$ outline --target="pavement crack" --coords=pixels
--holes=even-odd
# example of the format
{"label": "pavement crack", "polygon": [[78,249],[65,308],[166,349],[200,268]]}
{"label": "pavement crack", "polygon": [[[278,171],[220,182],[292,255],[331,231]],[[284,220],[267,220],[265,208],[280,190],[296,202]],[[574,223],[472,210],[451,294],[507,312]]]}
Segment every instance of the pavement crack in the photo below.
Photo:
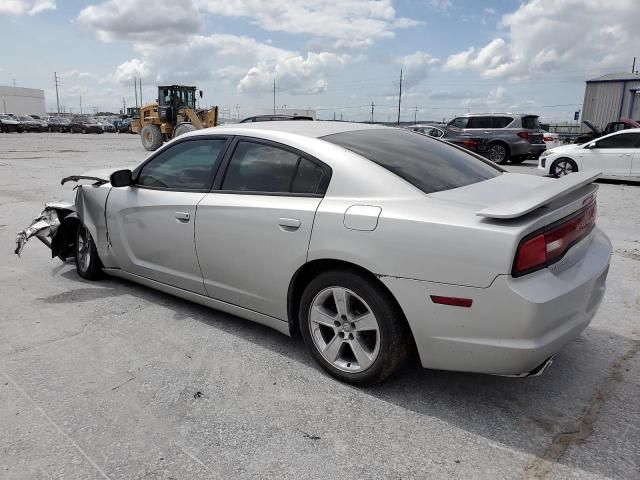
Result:
{"label": "pavement crack", "polygon": [[614,389],[623,379],[623,373],[633,359],[640,351],[640,340],[632,339],[633,345],[627,352],[612,363],[609,369],[609,373],[597,387],[593,396],[578,421],[578,429],[574,431],[562,432],[556,435],[551,443],[542,454],[530,462],[525,468],[524,478],[528,480],[536,480],[543,479],[572,445],[582,443],[592,435],[594,426],[605,403],[613,393]]}
{"label": "pavement crack", "polygon": [[16,348],[13,350],[5,354],[4,357],[8,357],[14,355],[18,353],[23,353],[43,346],[53,344],[58,342],[64,340],[75,337],[84,333],[90,325],[94,323],[93,321],[87,321],[80,330],[66,334],[62,336],[51,339],[41,342],[26,346]]}

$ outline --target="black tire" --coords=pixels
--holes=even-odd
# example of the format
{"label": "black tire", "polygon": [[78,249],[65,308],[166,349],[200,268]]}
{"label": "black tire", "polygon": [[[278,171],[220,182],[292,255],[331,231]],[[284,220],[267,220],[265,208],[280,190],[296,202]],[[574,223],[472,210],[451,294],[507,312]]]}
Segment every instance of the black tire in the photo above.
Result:
{"label": "black tire", "polygon": [[195,131],[196,127],[191,124],[187,123],[184,123],[179,125],[174,129],[173,139],[188,132]]}
{"label": "black tire", "polygon": [[87,130],[84,128],[82,128],[81,131],[82,134],[87,134]]}
{"label": "black tire", "polygon": [[146,150],[150,151],[154,151],[162,145],[163,141],[163,136],[159,126],[154,124],[146,124],[142,129],[140,133],[143,146]]}
{"label": "black tire", "polygon": [[76,237],[75,254],[75,260],[77,272],[80,277],[89,280],[96,280],[102,278],[103,274],[102,269],[103,266],[99,258],[95,244],[89,231],[82,223],[78,228]]}
{"label": "black tire", "polygon": [[510,157],[510,151],[508,145],[502,142],[493,142],[488,145],[487,155],[489,159],[495,163],[500,164],[504,164],[508,162]]}
{"label": "black tire", "polygon": [[[299,311],[300,329],[306,345],[315,361],[328,373],[344,382],[360,385],[376,383],[385,379],[398,370],[411,353],[413,344],[410,332],[403,314],[389,293],[374,281],[358,273],[347,270],[336,270],[322,273],[313,279],[306,287],[301,298]],[[315,300],[324,292],[332,288],[347,289],[364,301],[366,306],[374,316],[378,326],[377,340],[378,352],[372,363],[364,371],[348,372],[341,370],[324,358],[314,339],[310,317],[310,309]],[[351,347],[340,346],[338,352],[345,352],[353,354]]]}
{"label": "black tire", "polygon": [[566,175],[572,173],[578,172],[578,167],[575,161],[569,158],[565,157],[560,158],[555,160],[550,168],[550,172],[551,176],[558,178]]}

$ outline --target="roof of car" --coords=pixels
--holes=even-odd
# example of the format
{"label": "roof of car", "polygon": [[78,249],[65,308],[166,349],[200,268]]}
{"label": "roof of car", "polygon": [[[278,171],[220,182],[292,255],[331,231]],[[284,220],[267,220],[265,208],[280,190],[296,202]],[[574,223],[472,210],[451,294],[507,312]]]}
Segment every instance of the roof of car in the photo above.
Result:
{"label": "roof of car", "polygon": [[460,117],[486,116],[492,116],[507,115],[512,116],[516,115],[523,116],[533,116],[538,117],[538,115],[536,114],[521,113],[505,112],[476,112],[472,113],[468,113],[460,115]]}
{"label": "roof of car", "polygon": [[319,138],[334,134],[362,130],[388,129],[389,127],[360,123],[355,123],[327,121],[294,121],[263,122],[228,124],[211,129],[199,130],[192,133],[209,134],[213,131],[223,133],[227,131],[245,130],[250,131],[272,131],[295,134],[315,138]]}

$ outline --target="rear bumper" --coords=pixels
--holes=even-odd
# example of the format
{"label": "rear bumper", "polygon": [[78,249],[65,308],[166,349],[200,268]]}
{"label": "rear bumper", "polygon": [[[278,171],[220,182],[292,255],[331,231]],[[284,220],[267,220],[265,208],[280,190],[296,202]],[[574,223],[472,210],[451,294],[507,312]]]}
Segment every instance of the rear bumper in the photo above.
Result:
{"label": "rear bumper", "polygon": [[[529,374],[578,336],[588,325],[597,311],[604,294],[611,253],[611,242],[596,228],[592,234],[574,247],[576,251],[554,266],[520,278],[514,278],[508,275],[499,275],[488,288],[476,288],[389,277],[381,279],[394,295],[406,315],[416,342],[422,364],[425,368],[520,376]],[[473,299],[471,308],[465,308],[434,304],[430,299],[430,294]]]}

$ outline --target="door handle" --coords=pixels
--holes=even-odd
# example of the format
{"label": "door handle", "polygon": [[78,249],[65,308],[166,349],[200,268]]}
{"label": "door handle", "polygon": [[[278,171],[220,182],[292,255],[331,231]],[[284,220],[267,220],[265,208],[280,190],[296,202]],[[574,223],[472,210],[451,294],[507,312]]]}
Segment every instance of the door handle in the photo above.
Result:
{"label": "door handle", "polygon": [[278,222],[278,224],[282,227],[287,230],[296,230],[300,227],[301,223],[299,219],[287,218],[280,218]]}
{"label": "door handle", "polygon": [[174,216],[178,221],[183,222],[188,222],[190,219],[190,214],[186,212],[175,212]]}

